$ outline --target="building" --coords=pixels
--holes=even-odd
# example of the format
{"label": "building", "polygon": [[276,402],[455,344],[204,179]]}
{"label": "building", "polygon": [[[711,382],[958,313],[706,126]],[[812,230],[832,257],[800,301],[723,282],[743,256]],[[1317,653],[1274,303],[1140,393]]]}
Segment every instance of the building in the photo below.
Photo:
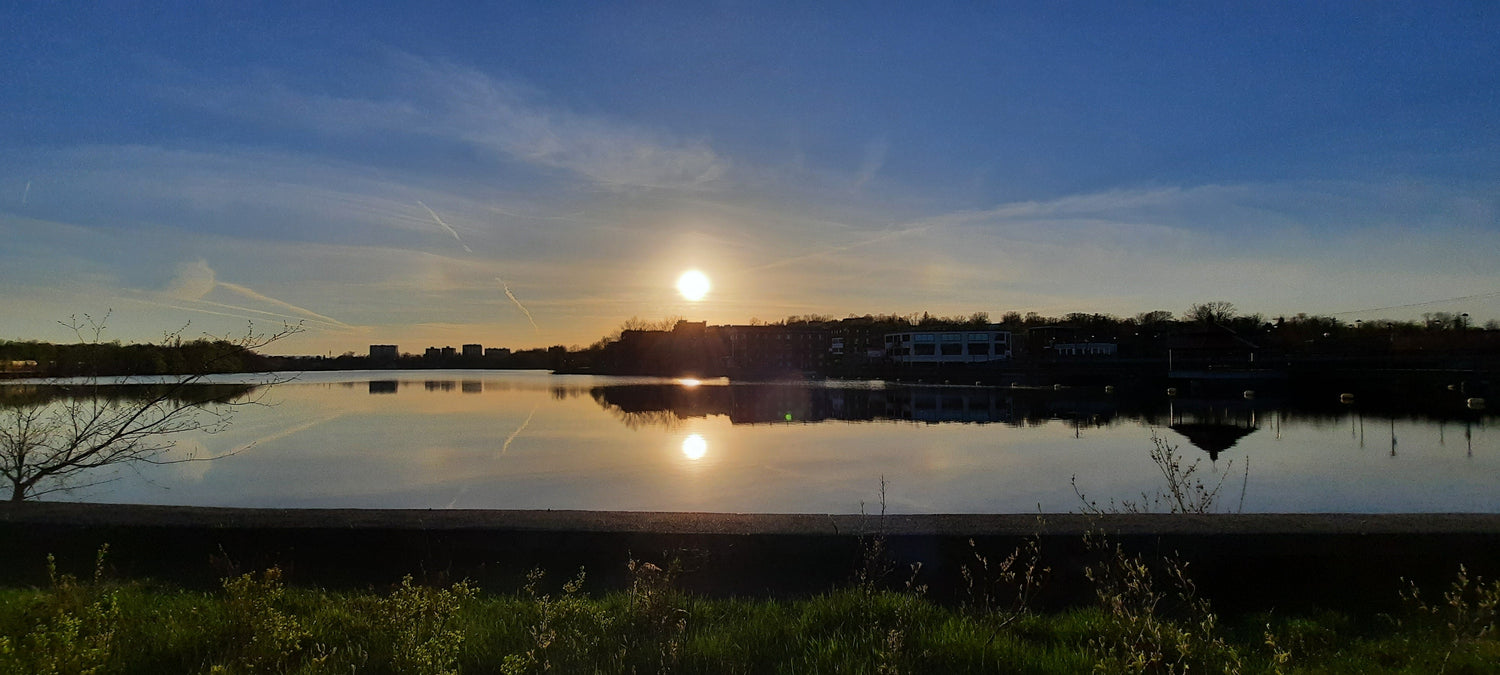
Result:
{"label": "building", "polygon": [[484,348],[484,357],[495,359],[507,357],[511,355],[511,350],[508,348]]}
{"label": "building", "polygon": [[1078,343],[1054,343],[1051,348],[1056,356],[1065,357],[1110,356],[1116,356],[1118,352],[1118,345],[1114,343],[1094,342],[1082,342]]}
{"label": "building", "polygon": [[458,353],[456,349],[450,346],[441,347],[440,353],[441,357],[447,359],[455,358]]}
{"label": "building", "polygon": [[385,361],[393,361],[399,357],[398,345],[370,345],[369,350],[369,357],[372,360]]}
{"label": "building", "polygon": [[979,363],[1011,359],[1011,335],[1009,331],[989,329],[969,329],[965,330],[919,330],[885,334],[886,356],[895,363],[911,364]]}
{"label": "building", "polygon": [[482,344],[466,344],[462,346],[462,355],[466,358],[481,358],[484,354],[484,350]]}
{"label": "building", "polygon": [[438,359],[442,357],[442,352],[441,348],[435,347],[427,347],[424,353],[424,358],[429,359]]}
{"label": "building", "polygon": [[725,326],[718,328],[727,345],[726,362],[731,372],[789,373],[822,372],[828,363],[832,347],[831,337],[827,329],[814,324],[793,324],[795,325]]}

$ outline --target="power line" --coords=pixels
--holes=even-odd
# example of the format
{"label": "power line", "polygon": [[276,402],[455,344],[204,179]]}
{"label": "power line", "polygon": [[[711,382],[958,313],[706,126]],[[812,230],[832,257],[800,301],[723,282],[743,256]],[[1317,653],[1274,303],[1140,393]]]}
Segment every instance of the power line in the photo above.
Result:
{"label": "power line", "polygon": [[1500,291],[1464,296],[1460,296],[1442,299],[1403,304],[1398,305],[1365,309],[1331,313],[1330,316],[1335,316],[1415,307],[1459,301],[1470,300],[1500,296]]}

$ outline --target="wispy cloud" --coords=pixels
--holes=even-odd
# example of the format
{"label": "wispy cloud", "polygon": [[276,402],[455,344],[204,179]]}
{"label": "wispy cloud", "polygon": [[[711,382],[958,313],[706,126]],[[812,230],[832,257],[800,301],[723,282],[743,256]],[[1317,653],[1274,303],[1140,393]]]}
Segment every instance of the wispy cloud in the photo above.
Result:
{"label": "wispy cloud", "polygon": [[[353,329],[350,325],[336,319],[264,294],[247,287],[218,279],[217,274],[204,259],[181,264],[177,274],[168,285],[164,295],[178,300],[246,313],[253,313],[295,319],[311,319],[316,322],[340,329]],[[270,305],[291,312],[290,315],[205,300],[205,296],[221,288],[248,299]],[[189,306],[163,304],[163,306],[219,314],[223,313]]]}
{"label": "wispy cloud", "polygon": [[266,76],[235,87],[217,85],[187,86],[174,93],[184,103],[211,108],[226,115],[266,117],[283,124],[316,128],[330,134],[394,133],[470,143],[515,161],[568,171],[604,186],[628,188],[664,188],[698,190],[712,186],[724,177],[730,165],[703,140],[685,140],[604,116],[582,114],[544,102],[544,95],[525,85],[500,79],[467,67],[396,53],[385,70],[400,94],[390,99],[343,97],[301,92]]}
{"label": "wispy cloud", "polygon": [[856,192],[862,189],[866,183],[873,179],[884,165],[889,148],[889,142],[884,138],[874,140],[866,146],[864,156],[858,171],[855,176],[851,190]]}
{"label": "wispy cloud", "polygon": [[809,253],[782,259],[769,263],[747,268],[743,272],[756,272],[819,260],[825,260],[835,255],[870,246],[894,239],[922,233],[936,226],[930,223],[925,223],[886,232],[848,244],[828,247]]}

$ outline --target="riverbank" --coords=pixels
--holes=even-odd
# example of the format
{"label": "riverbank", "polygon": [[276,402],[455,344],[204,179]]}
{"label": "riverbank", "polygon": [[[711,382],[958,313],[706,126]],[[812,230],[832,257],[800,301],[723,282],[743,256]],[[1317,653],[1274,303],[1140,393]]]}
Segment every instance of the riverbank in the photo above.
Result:
{"label": "riverbank", "polygon": [[25,503],[0,505],[0,535],[7,552],[0,560],[0,585],[39,585],[47,582],[46,556],[53,553],[63,565],[91,566],[96,549],[108,543],[112,572],[122,578],[152,578],[192,587],[213,587],[226,575],[278,566],[289,583],[336,588],[386,584],[409,573],[432,583],[470,578],[487,587],[517,588],[527,572],[537,567],[564,576],[582,567],[602,589],[628,586],[627,560],[680,561],[683,571],[677,583],[685,591],[711,596],[795,597],[847,586],[876,544],[895,570],[921,563],[920,579],[939,603],[958,596],[964,567],[980,554],[997,561],[1034,540],[1053,579],[1038,602],[1059,607],[1089,603],[1093,594],[1082,570],[1099,552],[1085,544],[1085,535],[1101,533],[1127,553],[1185,561],[1201,594],[1234,611],[1327,607],[1380,611],[1395,602],[1404,578],[1439,589],[1461,565],[1486,578],[1500,577],[1500,514],[1032,515],[849,515],[317,509],[241,509],[97,504]]}

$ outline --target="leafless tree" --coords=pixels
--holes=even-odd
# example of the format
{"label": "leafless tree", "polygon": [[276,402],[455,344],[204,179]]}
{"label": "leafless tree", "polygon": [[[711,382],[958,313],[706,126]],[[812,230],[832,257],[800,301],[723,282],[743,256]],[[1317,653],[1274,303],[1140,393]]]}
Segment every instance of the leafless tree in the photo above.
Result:
{"label": "leafless tree", "polygon": [[1237,310],[1233,303],[1225,301],[1210,301],[1190,306],[1186,313],[1186,318],[1191,321],[1214,324],[1224,324],[1236,316]]}
{"label": "leafless tree", "polygon": [[1152,326],[1169,322],[1173,320],[1173,316],[1172,312],[1163,310],[1154,310],[1137,314],[1134,318],[1137,324],[1144,326]]}
{"label": "leafless tree", "polygon": [[[97,476],[102,468],[138,464],[167,464],[215,458],[166,456],[182,436],[191,432],[214,433],[226,429],[237,406],[259,403],[259,397],[226,399],[202,391],[202,379],[229,366],[248,353],[303,330],[301,324],[287,325],[272,333],[255,333],[252,325],[242,337],[198,341],[206,356],[193,365],[192,372],[148,379],[125,377],[105,381],[96,375],[47,383],[52,387],[65,387],[65,396],[20,398],[0,402],[0,479],[10,486],[10,501],[16,502],[98,484],[111,479]],[[83,321],[62,322],[84,342],[101,346],[105,320],[96,321],[85,315]],[[133,385],[139,387],[134,396],[104,396],[106,386]],[[164,346],[182,347],[182,329],[164,336]],[[267,373],[254,384],[268,385],[286,381],[287,377]]]}

